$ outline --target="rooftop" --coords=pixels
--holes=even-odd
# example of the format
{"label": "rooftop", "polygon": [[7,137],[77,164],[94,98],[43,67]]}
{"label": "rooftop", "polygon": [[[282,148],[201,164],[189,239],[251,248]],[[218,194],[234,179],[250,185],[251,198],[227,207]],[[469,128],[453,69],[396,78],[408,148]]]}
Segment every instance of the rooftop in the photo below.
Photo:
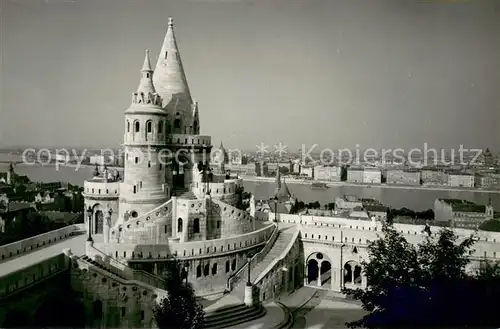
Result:
{"label": "rooftop", "polygon": [[440,198],[439,201],[443,202],[451,206],[453,211],[462,212],[473,212],[484,213],[486,209],[487,208],[483,205],[479,205],[470,201],[461,199],[450,199]]}

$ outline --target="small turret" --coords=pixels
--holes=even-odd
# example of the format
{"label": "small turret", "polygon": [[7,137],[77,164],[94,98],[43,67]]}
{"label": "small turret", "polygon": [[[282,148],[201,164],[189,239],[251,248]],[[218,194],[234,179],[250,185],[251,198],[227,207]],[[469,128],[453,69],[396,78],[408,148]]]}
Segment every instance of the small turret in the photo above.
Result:
{"label": "small turret", "polygon": [[137,91],[133,93],[132,102],[133,104],[152,105],[161,106],[161,98],[156,92],[155,88],[153,84],[153,71],[151,67],[149,54],[149,50],[146,50],[144,61],[141,71],[141,79]]}
{"label": "small turret", "polygon": [[93,171],[93,177],[98,177],[100,174],[97,162],[95,165],[94,173]]}

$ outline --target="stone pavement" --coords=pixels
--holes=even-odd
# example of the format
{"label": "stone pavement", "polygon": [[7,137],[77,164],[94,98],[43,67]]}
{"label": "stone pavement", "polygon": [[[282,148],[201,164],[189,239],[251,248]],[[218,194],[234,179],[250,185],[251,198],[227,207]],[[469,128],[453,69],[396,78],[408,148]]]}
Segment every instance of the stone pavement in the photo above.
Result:
{"label": "stone pavement", "polygon": [[15,258],[0,263],[0,277],[16,271],[20,269],[28,267],[58,254],[62,253],[65,248],[70,248],[73,253],[78,256],[85,254],[85,242],[87,237],[84,233],[80,235],[75,236],[47,246]]}
{"label": "stone pavement", "polygon": [[348,301],[338,298],[325,298],[313,309],[309,313],[305,315],[305,324],[303,328],[308,329],[331,329],[329,328],[342,329],[347,328],[345,322],[361,319],[365,313],[357,302]]}
{"label": "stone pavement", "polygon": [[279,301],[289,308],[291,310],[298,309],[311,299],[317,290],[310,287],[304,286],[294,291],[290,294],[280,296]]}

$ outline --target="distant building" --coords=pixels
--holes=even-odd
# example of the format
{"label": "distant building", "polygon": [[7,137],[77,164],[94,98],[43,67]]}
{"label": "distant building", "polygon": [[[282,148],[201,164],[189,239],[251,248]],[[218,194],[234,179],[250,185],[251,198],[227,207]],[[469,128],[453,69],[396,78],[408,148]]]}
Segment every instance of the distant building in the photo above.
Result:
{"label": "distant building", "polygon": [[377,168],[364,168],[363,173],[363,183],[376,184],[380,184],[382,175],[381,170]]}
{"label": "distant building", "polygon": [[415,169],[391,169],[387,171],[387,184],[404,185],[420,185],[421,179],[421,174],[419,170]]}
{"label": "distant building", "polygon": [[104,155],[94,155],[89,157],[89,163],[93,165],[98,164],[96,165],[102,166],[107,163]]}
{"label": "distant building", "polygon": [[448,179],[446,173],[441,168],[431,167],[425,167],[421,169],[421,179],[423,184],[432,185],[444,185],[448,183]]}
{"label": "distant building", "polygon": [[466,200],[456,199],[436,199],[434,205],[435,221],[442,223],[450,223],[451,226],[463,228],[476,228],[485,221],[493,218],[494,214],[494,208],[490,205],[484,206]]}
{"label": "distant building", "polygon": [[314,178],[315,180],[336,181],[340,181],[341,177],[341,169],[340,167],[332,166],[318,166],[314,167]]}
{"label": "distant building", "polygon": [[475,187],[482,188],[500,189],[500,175],[498,174],[488,173],[485,173],[481,174],[476,174],[474,178],[474,181]]}
{"label": "distant building", "polygon": [[379,204],[380,205],[364,205],[364,210],[368,213],[369,217],[378,221],[383,221],[387,220],[387,214],[388,208],[384,206]]}
{"label": "distant building", "polygon": [[364,174],[364,169],[362,168],[348,168],[347,171],[347,181],[353,183],[361,183],[363,182]]}
{"label": "distant building", "polygon": [[482,159],[484,166],[489,167],[494,167],[495,165],[495,160],[493,156],[493,155],[489,149],[490,148],[486,148],[486,149],[482,154]]}
{"label": "distant building", "polygon": [[357,207],[363,207],[363,203],[362,203],[361,199],[354,195],[342,195],[344,196],[337,197],[335,200],[335,209],[338,210],[342,210],[347,209],[351,210]]}
{"label": "distant building", "polygon": [[313,178],[314,176],[314,167],[302,166],[301,165],[300,171],[300,175],[306,177]]}
{"label": "distant building", "polygon": [[474,175],[465,173],[461,173],[457,172],[458,173],[449,173],[447,174],[448,180],[448,185],[452,187],[463,187],[470,188],[474,187]]}

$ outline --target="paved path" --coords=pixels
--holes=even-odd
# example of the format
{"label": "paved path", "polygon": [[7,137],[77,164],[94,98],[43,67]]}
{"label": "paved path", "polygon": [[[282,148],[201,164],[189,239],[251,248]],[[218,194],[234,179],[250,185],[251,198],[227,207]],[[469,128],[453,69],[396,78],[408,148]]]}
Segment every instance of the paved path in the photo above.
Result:
{"label": "paved path", "polygon": [[347,328],[345,322],[361,319],[365,313],[359,304],[350,301],[346,301],[340,298],[335,298],[327,297],[320,302],[317,306],[305,315],[305,329],[326,329],[330,328],[341,329]]}
{"label": "paved path", "polygon": [[63,252],[63,249],[70,248],[73,254],[79,256],[85,254],[85,242],[87,237],[85,234],[81,234],[56,243],[12,259],[0,263],[0,277],[21,269],[28,267]]}

